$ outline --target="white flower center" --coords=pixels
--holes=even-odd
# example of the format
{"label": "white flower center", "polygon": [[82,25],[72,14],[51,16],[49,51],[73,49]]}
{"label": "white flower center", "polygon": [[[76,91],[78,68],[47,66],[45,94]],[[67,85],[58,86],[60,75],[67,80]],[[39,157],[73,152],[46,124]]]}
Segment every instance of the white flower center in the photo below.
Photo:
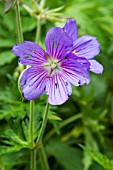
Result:
{"label": "white flower center", "polygon": [[60,60],[54,60],[54,59],[49,57],[47,63],[43,64],[43,67],[47,69],[48,70],[50,75],[56,72],[56,71],[59,72],[61,70],[60,65]]}

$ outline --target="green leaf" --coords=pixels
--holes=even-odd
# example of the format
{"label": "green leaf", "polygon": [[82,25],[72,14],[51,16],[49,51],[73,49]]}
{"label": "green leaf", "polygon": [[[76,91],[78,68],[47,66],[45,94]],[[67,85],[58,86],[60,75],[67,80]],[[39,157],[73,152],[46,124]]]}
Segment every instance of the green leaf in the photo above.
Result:
{"label": "green leaf", "polygon": [[29,103],[27,102],[22,102],[22,100],[20,94],[18,90],[17,82],[11,77],[10,80],[9,86],[5,87],[5,88],[0,90],[0,108],[1,106],[0,113],[0,120],[4,119],[9,120],[7,119],[14,118],[23,119],[28,113],[29,107]]}
{"label": "green leaf", "polygon": [[11,121],[10,119],[10,123],[7,124],[2,126],[0,134],[1,138],[1,141],[2,145],[6,146],[7,143],[9,147],[10,146],[17,146],[19,145],[24,148],[27,148],[29,144],[26,140],[25,142],[22,126],[21,128],[21,122],[19,120],[15,120]]}
{"label": "green leaf", "polygon": [[12,62],[12,61],[15,57],[14,53],[13,55],[11,51],[7,51],[5,52],[0,53],[0,66],[2,66],[8,63]]}
{"label": "green leaf", "polygon": [[55,140],[51,140],[51,142],[47,145],[46,149],[48,154],[51,155],[53,155],[60,164],[61,165],[66,169],[64,170],[83,170],[82,164],[81,161],[82,157],[81,152],[79,149],[74,148],[70,146],[68,146],[70,145],[59,140],[53,139]]}
{"label": "green leaf", "polygon": [[91,150],[86,147],[85,147],[82,145],[80,145],[90,157],[100,165],[106,170],[113,170],[113,160],[111,160],[105,155],[96,150]]}
{"label": "green leaf", "polygon": [[51,120],[55,120],[62,121],[62,120],[59,116],[55,115],[56,113],[51,111],[48,116],[49,119]]}
{"label": "green leaf", "polygon": [[23,129],[21,125],[21,122],[18,120],[14,120],[14,118],[12,122],[10,119],[10,123],[5,123],[5,125],[2,125],[0,133],[1,140],[0,141],[0,155],[6,154],[9,153],[16,152],[22,149],[22,148],[26,149],[24,148],[31,148],[31,145],[28,140],[27,142],[24,137]]}
{"label": "green leaf", "polygon": [[29,150],[27,153],[26,150],[22,150],[19,152],[14,152],[5,154],[1,156],[0,157],[0,168],[4,170],[10,170],[14,169],[14,166],[18,166],[19,169],[19,165],[22,166],[24,164],[30,165],[29,164],[28,160],[29,162]]}
{"label": "green leaf", "polygon": [[[0,48],[1,48],[5,47],[3,48],[9,47],[7,48],[11,47],[12,48],[15,43],[14,39],[6,39],[4,42],[4,38],[0,38]],[[1,56],[1,52],[0,54]],[[11,52],[10,51],[10,53],[11,53]]]}
{"label": "green leaf", "polygon": [[36,28],[37,24],[37,20],[34,18],[32,18],[28,16],[23,16],[22,19],[22,24],[23,28],[22,26],[23,32],[29,32]]}
{"label": "green leaf", "polygon": [[[76,0],[71,4],[70,2],[70,5],[66,8],[65,15],[75,18],[77,20],[77,24],[79,24],[79,28],[80,28],[79,32],[81,35],[86,34],[90,34],[94,36],[97,36],[99,41],[101,44],[101,49],[102,47],[104,51],[104,47],[106,44],[108,39],[110,38],[109,35],[106,34],[106,32],[107,30],[109,34],[110,33],[112,26],[112,21],[111,19],[109,23],[102,20],[105,18],[109,15],[112,17],[112,12],[110,15],[110,10],[107,3],[107,1],[102,1],[105,3],[104,5],[102,2],[94,0],[89,2],[88,0],[82,0],[78,1]],[[102,8],[106,9],[106,13],[102,11]],[[104,40],[103,42],[103,38],[104,36]],[[104,7],[106,6],[106,8]],[[112,36],[112,33],[111,34]]]}
{"label": "green leaf", "polygon": [[0,146],[0,156],[8,153],[16,152],[22,149],[22,146],[19,145],[17,146],[10,147]]}
{"label": "green leaf", "polygon": [[83,126],[75,126],[72,130],[67,133],[64,134],[62,138],[63,141],[69,140],[70,138],[75,137],[77,138],[78,137],[82,134],[83,134],[84,128],[83,130]]}
{"label": "green leaf", "polygon": [[[84,128],[85,140],[85,144],[89,150],[90,149],[93,147],[93,148],[98,150],[98,145],[90,130],[91,129],[86,127]],[[92,164],[92,160],[90,156],[85,152],[84,153],[83,162],[84,166],[84,170],[89,170],[89,168]]]}

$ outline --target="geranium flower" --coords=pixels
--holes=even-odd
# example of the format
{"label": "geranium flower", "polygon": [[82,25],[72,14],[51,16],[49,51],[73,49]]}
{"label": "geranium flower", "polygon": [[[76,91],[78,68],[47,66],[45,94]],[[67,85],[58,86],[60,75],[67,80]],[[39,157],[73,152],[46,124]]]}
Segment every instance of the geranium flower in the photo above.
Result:
{"label": "geranium flower", "polygon": [[93,59],[95,56],[99,54],[100,50],[100,45],[97,40],[97,38],[92,36],[86,35],[83,36],[79,38],[77,38],[78,36],[78,31],[76,23],[76,21],[72,19],[68,19],[64,27],[63,26],[64,33],[65,31],[68,35],[68,36],[72,38],[73,42],[73,46],[72,53],[75,54],[75,58],[78,57],[78,60],[76,60],[82,64],[82,62],[84,58],[89,61],[90,65],[90,69],[89,70],[97,74],[101,74],[103,71],[103,67],[100,63]]}
{"label": "geranium flower", "polygon": [[81,59],[81,63],[79,63],[75,57],[71,52],[73,48],[73,42],[72,38],[67,35],[68,34],[61,29],[63,28],[55,27],[51,29],[50,29],[46,36],[45,42],[46,48],[46,52],[38,45],[35,43],[29,41],[25,41],[24,43],[14,45],[12,52],[17,56],[19,56],[19,62],[25,65],[29,65],[30,67],[25,70],[20,80],[20,83],[22,87],[22,91],[26,99],[31,100],[38,98],[42,93],[46,93],[48,96],[48,102],[52,105],[58,105],[62,104],[66,101],[67,101],[72,92],[72,89],[71,84],[75,85],[76,86],[82,85],[86,82],[88,84],[90,80],[89,75],[87,70],[89,70],[89,63],[86,59],[82,58]]}

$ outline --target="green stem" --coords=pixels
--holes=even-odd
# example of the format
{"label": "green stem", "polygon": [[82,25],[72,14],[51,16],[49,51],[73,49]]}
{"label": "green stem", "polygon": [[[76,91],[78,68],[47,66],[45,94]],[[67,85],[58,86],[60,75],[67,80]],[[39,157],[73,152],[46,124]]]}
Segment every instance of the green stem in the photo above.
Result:
{"label": "green stem", "polygon": [[34,101],[32,99],[30,102],[30,118],[29,131],[29,138],[30,142],[32,145],[32,147],[34,143],[33,136],[33,128],[34,114]]}
{"label": "green stem", "polygon": [[39,143],[42,143],[42,140],[45,129],[47,122],[48,114],[49,108],[49,104],[47,101],[47,103],[44,115],[42,124],[38,137],[36,144],[36,148],[37,147],[41,144]]}
{"label": "green stem", "polygon": [[46,155],[44,149],[42,141],[43,136],[47,122],[49,108],[49,104],[47,101],[47,103],[44,115],[42,124],[38,137],[35,147],[37,148],[38,146],[38,151],[41,162],[42,169],[45,170],[50,170]]}
{"label": "green stem", "polygon": [[[39,157],[41,162],[41,166],[43,170],[50,170],[46,155],[44,149],[42,141],[42,139],[45,129],[47,122],[48,112],[49,108],[49,104],[47,101],[47,103],[43,119],[42,125],[39,133],[38,138],[36,142],[35,148],[39,147],[37,146],[42,146],[38,148]],[[41,30],[41,22],[42,18],[41,14],[42,16],[41,12],[43,8],[45,1],[46,0],[42,0],[41,2],[40,15],[39,14],[37,24],[36,37],[35,42],[38,44],[40,44]]]}
{"label": "green stem", "polygon": [[23,36],[21,22],[20,11],[19,6],[19,2],[17,0],[16,7],[16,17],[17,25],[18,37],[19,43],[23,42]]}
{"label": "green stem", "polygon": [[42,143],[41,142],[41,146],[38,150],[39,156],[41,163],[42,170],[50,170],[46,156],[44,148]]}
{"label": "green stem", "polygon": [[36,35],[36,39],[35,41],[38,45],[40,42],[41,30],[41,13],[38,18],[37,25]]}
{"label": "green stem", "polygon": [[[59,125],[57,128],[58,129],[60,129],[64,127],[70,123],[72,123],[72,122],[77,120],[78,119],[82,118],[82,114],[80,113],[78,114],[73,116],[65,120],[61,123]],[[51,138],[52,134],[53,136],[56,131],[55,129],[52,129],[45,137],[45,141],[46,141]]]}
{"label": "green stem", "polygon": [[31,170],[36,170],[36,151],[37,150],[33,149],[31,151]]}
{"label": "green stem", "polygon": [[34,147],[34,140],[33,136],[34,126],[33,121],[34,123],[34,102],[32,99],[30,102],[30,117],[29,132],[29,139],[31,144],[33,149],[31,151],[31,170],[36,170],[36,151],[33,147]]}

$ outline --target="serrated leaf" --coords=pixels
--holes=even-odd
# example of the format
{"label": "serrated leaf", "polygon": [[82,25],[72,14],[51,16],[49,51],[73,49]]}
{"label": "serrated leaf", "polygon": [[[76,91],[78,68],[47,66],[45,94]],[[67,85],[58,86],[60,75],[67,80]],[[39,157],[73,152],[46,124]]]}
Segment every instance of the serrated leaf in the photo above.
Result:
{"label": "serrated leaf", "polygon": [[16,123],[13,122],[13,124],[9,126],[7,124],[7,128],[6,126],[3,126],[3,128],[1,132],[0,133],[2,145],[6,146],[4,145],[8,144],[8,146],[17,146],[19,145],[24,148],[27,148],[29,144],[28,142],[24,140],[22,129],[23,128],[19,128],[20,123],[19,125],[18,121],[14,122]]}
{"label": "serrated leaf", "polygon": [[58,116],[53,113],[54,114],[49,114],[48,118],[51,120],[55,120],[62,121],[62,119]]}
{"label": "serrated leaf", "polygon": [[22,149],[22,146],[18,145],[19,146],[8,147],[0,146],[0,156],[8,153],[16,152]]}
{"label": "serrated leaf", "polygon": [[[20,137],[21,136],[16,135],[16,133],[11,129],[9,129],[6,135],[6,137],[9,136],[11,141],[19,144],[23,146],[26,146],[27,144],[27,142],[22,140]],[[10,133],[10,137],[9,135]]]}
{"label": "serrated leaf", "polygon": [[18,0],[6,0],[4,11],[4,13],[6,13],[13,9],[17,1]]}
{"label": "serrated leaf", "polygon": [[90,157],[100,165],[106,170],[113,170],[113,160],[110,160],[107,156],[103,154],[98,151],[94,150],[91,150],[86,147],[82,145],[80,145],[85,151],[89,156],[90,154]]}
{"label": "serrated leaf", "polygon": [[[27,152],[24,150],[25,151],[21,150],[23,151],[18,152],[20,151],[16,152],[8,153],[1,156],[0,157],[0,168],[4,170],[12,170],[14,166],[18,166],[24,164],[28,164],[29,156],[29,151]],[[28,156],[28,160],[27,158]]]}

